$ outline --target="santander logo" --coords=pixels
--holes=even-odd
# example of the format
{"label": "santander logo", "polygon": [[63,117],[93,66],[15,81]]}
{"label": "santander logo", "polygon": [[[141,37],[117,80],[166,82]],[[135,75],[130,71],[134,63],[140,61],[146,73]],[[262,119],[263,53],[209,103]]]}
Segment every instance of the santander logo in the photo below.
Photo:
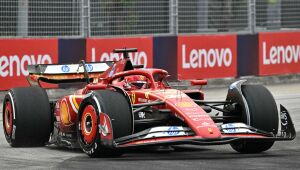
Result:
{"label": "santander logo", "polygon": [[232,50],[229,48],[223,48],[197,49],[192,49],[189,51],[186,50],[186,45],[182,43],[182,68],[184,69],[197,68],[204,68],[225,67],[230,67],[232,63],[233,57]]}
{"label": "santander logo", "polygon": [[[91,48],[92,56],[92,62],[101,61],[117,61],[123,58],[123,54],[119,53],[107,52],[103,52],[100,54],[96,54],[96,50],[95,48]],[[138,52],[128,54],[130,59],[134,65],[139,65],[143,64],[145,68],[146,66],[147,68],[148,61],[146,52],[142,51],[138,51]]]}
{"label": "santander logo", "polygon": [[36,55],[32,54],[24,54],[23,56],[13,55],[0,55],[0,77],[5,77],[22,76],[20,75],[26,76],[29,74],[27,69],[27,65],[36,64],[51,64],[52,62],[51,56],[48,54],[40,54]]}
{"label": "santander logo", "polygon": [[282,64],[289,63],[287,64],[294,63],[298,63],[300,59],[300,45],[288,45],[282,46],[284,45],[274,46],[269,46],[268,48],[268,44],[264,41],[262,43],[263,62],[264,65],[269,65]]}

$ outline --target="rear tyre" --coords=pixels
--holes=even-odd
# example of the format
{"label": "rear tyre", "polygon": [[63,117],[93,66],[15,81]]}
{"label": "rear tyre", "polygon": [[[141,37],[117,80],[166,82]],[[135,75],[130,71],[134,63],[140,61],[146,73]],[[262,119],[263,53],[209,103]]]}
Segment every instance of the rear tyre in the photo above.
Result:
{"label": "rear tyre", "polygon": [[[100,90],[98,91],[94,91],[93,94],[83,100],[80,107],[77,122],[77,127],[78,141],[83,151],[91,157],[114,157],[123,155],[120,150],[113,148],[108,148],[101,146],[101,141],[100,137],[98,123],[99,125],[99,113],[102,112],[108,115],[112,121],[113,135],[114,139],[132,134],[133,128],[133,122],[132,111],[129,103],[125,96],[120,93],[114,91],[108,90]],[[100,106],[100,111],[97,106],[97,101]]]}
{"label": "rear tyre", "polygon": [[10,145],[14,147],[27,146],[43,146],[47,142],[48,142],[51,131],[51,114],[49,100],[47,94],[43,88],[37,87],[23,87],[19,88],[15,88],[10,90],[4,99],[3,108],[3,126],[5,137],[7,141]]}
{"label": "rear tyre", "polygon": [[[279,121],[277,108],[276,103],[272,95],[264,86],[258,85],[242,85],[242,92],[248,104],[250,115],[250,126],[254,127],[261,130],[268,132],[272,132],[274,135],[277,134],[278,128],[278,121]],[[231,144],[232,148],[237,151],[241,153],[259,153],[267,150],[271,148],[275,141],[237,141],[232,143]],[[242,115],[241,114],[242,119],[241,121],[247,124],[245,109],[241,109]],[[235,102],[240,103],[239,100]]]}

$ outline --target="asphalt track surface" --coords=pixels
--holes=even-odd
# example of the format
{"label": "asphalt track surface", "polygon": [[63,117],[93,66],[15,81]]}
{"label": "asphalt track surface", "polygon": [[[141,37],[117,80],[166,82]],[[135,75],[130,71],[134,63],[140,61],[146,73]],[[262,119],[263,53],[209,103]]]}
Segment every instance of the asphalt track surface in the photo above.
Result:
{"label": "asphalt track surface", "polygon": [[[163,169],[161,170],[170,169],[174,170],[181,169],[240,169],[300,169],[300,134],[294,141],[276,142],[269,151],[258,154],[240,154],[231,149],[230,145],[212,146],[194,146],[190,145],[178,146],[172,151],[168,150],[162,151],[147,150],[139,151],[132,151],[119,158],[90,158],[79,150],[71,150],[62,148],[58,148],[54,146],[27,148],[11,148],[7,143],[3,134],[3,129],[1,124],[0,133],[0,169],[125,169],[132,170]],[[299,134],[300,128],[300,84],[281,84],[277,85],[267,86],[274,96],[278,104],[282,104],[287,107],[295,124],[296,130]],[[227,88],[211,89],[206,90],[207,99],[224,99],[226,94]],[[3,98],[3,94],[0,95],[1,101]],[[1,109],[3,104],[0,103]]]}

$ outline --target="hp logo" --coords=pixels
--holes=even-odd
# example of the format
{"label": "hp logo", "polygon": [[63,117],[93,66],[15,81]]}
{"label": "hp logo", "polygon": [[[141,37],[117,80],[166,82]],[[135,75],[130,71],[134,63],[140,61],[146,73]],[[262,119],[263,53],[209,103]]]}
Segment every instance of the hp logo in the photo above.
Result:
{"label": "hp logo", "polygon": [[61,68],[62,72],[66,73],[70,71],[70,70],[69,66],[65,65],[64,64]]}
{"label": "hp logo", "polygon": [[168,129],[168,133],[170,136],[174,136],[179,134],[180,130],[178,127],[173,126]]}

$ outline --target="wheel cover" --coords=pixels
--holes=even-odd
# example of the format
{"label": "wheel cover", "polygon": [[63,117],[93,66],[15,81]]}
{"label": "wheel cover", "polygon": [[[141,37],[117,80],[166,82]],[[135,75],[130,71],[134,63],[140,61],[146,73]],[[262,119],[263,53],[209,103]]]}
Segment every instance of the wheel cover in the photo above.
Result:
{"label": "wheel cover", "polygon": [[82,118],[80,123],[81,125],[81,132],[83,139],[83,141],[87,144],[92,144],[95,138],[96,138],[97,132],[97,124],[98,124],[96,111],[92,105],[87,105],[84,110],[81,118]]}
{"label": "wheel cover", "polygon": [[12,134],[13,120],[13,116],[12,112],[13,114],[12,106],[10,102],[11,101],[7,101],[5,105],[5,109],[3,117],[4,117],[3,122],[4,120],[3,124],[4,122],[4,128],[7,135],[11,135]]}

